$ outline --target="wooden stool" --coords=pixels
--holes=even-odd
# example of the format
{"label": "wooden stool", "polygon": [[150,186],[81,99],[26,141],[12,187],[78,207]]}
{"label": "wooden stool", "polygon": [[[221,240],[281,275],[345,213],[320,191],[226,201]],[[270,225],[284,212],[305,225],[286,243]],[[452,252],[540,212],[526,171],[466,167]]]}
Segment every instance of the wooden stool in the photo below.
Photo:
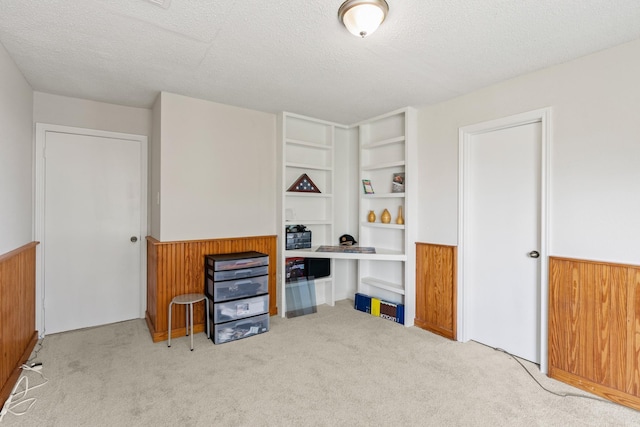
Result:
{"label": "wooden stool", "polygon": [[185,308],[185,316],[186,314],[185,323],[186,335],[189,335],[189,331],[191,331],[191,351],[193,351],[193,304],[205,300],[206,326],[207,338],[210,338],[209,311],[209,300],[204,294],[194,293],[179,295],[173,298],[168,307],[168,347],[171,347],[171,328],[172,304],[190,305]]}

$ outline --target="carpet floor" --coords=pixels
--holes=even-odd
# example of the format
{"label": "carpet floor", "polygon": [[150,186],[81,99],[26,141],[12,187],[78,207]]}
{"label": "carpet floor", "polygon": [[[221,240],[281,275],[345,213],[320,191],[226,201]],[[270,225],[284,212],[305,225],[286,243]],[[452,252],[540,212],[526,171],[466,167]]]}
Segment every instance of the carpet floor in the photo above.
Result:
{"label": "carpet floor", "polygon": [[[42,363],[42,374],[48,378],[47,384],[28,392],[25,399],[34,398],[35,402],[24,415],[5,414],[1,425],[14,426],[368,426],[381,424],[407,426],[640,426],[640,412],[608,402],[542,375],[536,365],[523,361],[524,368],[510,355],[474,342],[461,343],[448,340],[415,327],[409,328],[354,310],[351,301],[339,301],[335,307],[320,306],[317,313],[290,319],[271,317],[270,331],[253,337],[214,346],[202,332],[194,336],[194,352],[189,351],[189,337],[174,338],[170,349],[165,342],[153,343],[144,320],[140,319],[46,336],[33,360]],[[43,381],[37,372],[24,372],[29,388]],[[558,394],[577,394],[590,397],[561,397],[544,390],[541,385]],[[17,411],[26,409],[26,403],[13,409]]]}

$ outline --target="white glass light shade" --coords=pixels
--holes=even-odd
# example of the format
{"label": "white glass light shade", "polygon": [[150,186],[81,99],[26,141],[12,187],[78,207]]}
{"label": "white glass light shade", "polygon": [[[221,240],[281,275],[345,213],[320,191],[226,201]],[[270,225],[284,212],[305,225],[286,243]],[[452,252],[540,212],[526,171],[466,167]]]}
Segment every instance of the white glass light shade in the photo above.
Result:
{"label": "white glass light shade", "polygon": [[339,8],[339,16],[348,31],[355,35],[363,38],[373,33],[384,20],[388,11],[388,5],[385,0],[369,1],[348,0]]}

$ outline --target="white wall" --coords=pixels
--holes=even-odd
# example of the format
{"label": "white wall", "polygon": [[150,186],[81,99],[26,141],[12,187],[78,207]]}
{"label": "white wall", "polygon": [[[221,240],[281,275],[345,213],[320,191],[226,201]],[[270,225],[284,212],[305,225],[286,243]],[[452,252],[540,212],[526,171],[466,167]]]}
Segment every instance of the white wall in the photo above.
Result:
{"label": "white wall", "polygon": [[[339,236],[346,234],[352,235],[355,239],[359,240],[358,232],[359,226],[359,196],[361,189],[359,182],[358,157],[359,149],[358,128],[345,129],[336,128],[336,134],[334,150],[335,161],[334,166],[334,219],[335,245],[339,244]],[[334,277],[335,289],[335,300],[341,300],[354,297],[357,287],[357,261],[336,259],[334,263],[335,269],[332,273]]]}
{"label": "white wall", "polygon": [[132,134],[149,136],[151,131],[152,114],[150,109],[130,107],[82,99],[49,94],[40,92],[34,92],[33,119],[35,123],[45,123]]}
{"label": "white wall", "polygon": [[640,264],[640,149],[640,83],[640,39],[567,63],[516,78],[450,101],[421,109],[419,113],[419,219],[418,241],[457,245],[458,127],[549,106],[553,107],[552,128],[550,199],[550,255]]}
{"label": "white wall", "polygon": [[33,100],[32,89],[0,43],[0,130],[0,219],[0,255],[23,246],[33,240],[32,165],[32,152],[33,148],[32,131],[32,120]]}
{"label": "white wall", "polygon": [[266,235],[276,235],[276,115],[211,102],[163,92],[161,96],[161,169],[160,198],[161,226],[159,240],[170,241]]}
{"label": "white wall", "polygon": [[149,139],[149,205],[149,221],[150,235],[160,240],[161,220],[161,214],[160,210],[159,197],[161,190],[160,186],[161,180],[161,166],[160,162],[161,156],[161,113],[162,97],[160,93],[157,97],[152,109],[152,127],[151,136]]}

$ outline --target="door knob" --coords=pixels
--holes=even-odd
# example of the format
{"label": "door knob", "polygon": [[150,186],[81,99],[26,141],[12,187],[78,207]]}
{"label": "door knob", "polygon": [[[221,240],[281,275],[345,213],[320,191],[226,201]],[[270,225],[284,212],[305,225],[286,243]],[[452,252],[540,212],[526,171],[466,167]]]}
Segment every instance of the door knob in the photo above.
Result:
{"label": "door knob", "polygon": [[136,236],[132,236],[130,239],[130,241],[134,243],[137,242],[138,238]]}
{"label": "door knob", "polygon": [[529,252],[528,256],[529,255],[532,258],[539,258],[540,255],[539,252],[534,250],[534,251]]}

